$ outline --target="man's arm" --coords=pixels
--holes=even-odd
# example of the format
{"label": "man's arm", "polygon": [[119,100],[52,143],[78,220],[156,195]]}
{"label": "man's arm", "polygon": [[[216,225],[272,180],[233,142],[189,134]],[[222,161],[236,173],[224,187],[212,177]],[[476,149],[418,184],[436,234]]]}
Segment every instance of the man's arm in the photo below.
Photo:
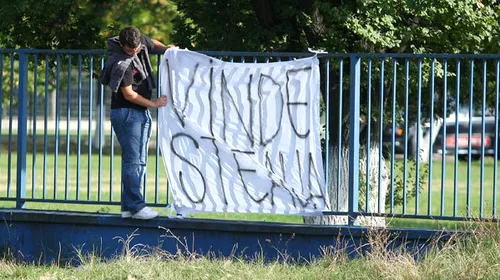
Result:
{"label": "man's arm", "polygon": [[170,44],[165,46],[163,43],[155,39],[151,39],[153,43],[154,47],[152,48],[155,50],[163,50],[161,51],[168,50],[166,49],[173,47],[177,47],[174,45]]}
{"label": "man's arm", "polygon": [[154,108],[159,108],[165,106],[167,102],[167,100],[165,95],[160,96],[160,97],[153,101],[143,97],[132,89],[132,85],[127,86],[123,87],[120,88],[123,95],[125,99],[131,102],[145,107]]}

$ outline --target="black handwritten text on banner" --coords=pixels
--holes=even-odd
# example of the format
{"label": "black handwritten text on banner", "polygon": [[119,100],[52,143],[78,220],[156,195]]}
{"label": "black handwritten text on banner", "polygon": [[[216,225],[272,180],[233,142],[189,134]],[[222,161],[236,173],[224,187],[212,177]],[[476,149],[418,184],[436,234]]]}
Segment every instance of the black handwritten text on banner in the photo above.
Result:
{"label": "black handwritten text on banner", "polygon": [[170,49],[165,52],[160,68],[161,92],[169,98],[167,106],[159,110],[160,146],[174,198],[175,210],[184,214],[195,212],[250,212],[315,215],[326,209],[328,204],[324,192],[324,176],[319,135],[319,73],[318,60],[315,56],[286,62],[264,63],[229,63],[188,50]]}

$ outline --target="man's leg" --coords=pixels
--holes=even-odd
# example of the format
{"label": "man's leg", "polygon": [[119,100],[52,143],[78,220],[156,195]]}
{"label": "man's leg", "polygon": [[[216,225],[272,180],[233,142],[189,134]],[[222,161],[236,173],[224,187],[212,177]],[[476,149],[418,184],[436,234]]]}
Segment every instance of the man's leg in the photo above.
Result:
{"label": "man's leg", "polygon": [[144,112],[138,110],[126,108],[112,109],[111,116],[112,124],[121,147],[122,153],[122,166],[121,170],[122,186],[122,211],[129,211],[133,214],[143,209],[146,205],[141,194],[141,188],[144,182],[145,170],[145,162],[142,157],[144,137],[143,130],[147,122]]}

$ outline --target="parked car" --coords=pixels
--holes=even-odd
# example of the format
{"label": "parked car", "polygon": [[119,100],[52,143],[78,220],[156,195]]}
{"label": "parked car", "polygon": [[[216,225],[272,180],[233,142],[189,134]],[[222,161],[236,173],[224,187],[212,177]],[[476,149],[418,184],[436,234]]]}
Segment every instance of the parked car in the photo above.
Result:
{"label": "parked car", "polygon": [[[471,125],[471,134],[469,139],[469,106],[461,106],[457,116],[456,112],[452,112],[445,120],[444,123],[434,137],[433,150],[434,153],[440,153],[454,154],[456,146],[459,160],[467,160],[469,157],[469,141],[471,146],[470,156],[472,160],[476,160],[480,158],[482,153],[482,145],[484,145],[484,155],[491,156],[495,154],[495,121],[494,110],[486,109],[484,121],[485,125],[484,134],[482,132],[482,114],[481,110],[475,110],[473,115],[470,117]],[[416,126],[410,126],[406,132],[403,124],[396,125],[394,131],[392,125],[389,123],[384,126],[383,137],[384,154],[390,155],[392,151],[392,144],[394,147],[395,154],[404,154],[404,149],[405,137],[408,137],[407,142],[408,155],[412,156],[416,153],[417,145]],[[424,138],[430,131],[430,123],[425,123],[421,128],[422,137]],[[458,135],[455,137],[456,130],[458,122]],[[443,133],[446,127],[446,136],[445,139]],[[421,142],[420,147],[425,144]],[[394,144],[392,140],[394,134]]]}
{"label": "parked car", "polygon": [[[471,147],[470,156],[472,160],[477,160],[481,157],[482,151],[482,147],[484,144],[484,155],[489,156],[494,155],[495,151],[494,145],[496,136],[495,133],[495,117],[492,110],[487,109],[485,112],[484,125],[484,134],[482,129],[483,120],[481,110],[475,110],[473,115],[469,118],[469,108],[466,106],[460,108],[458,116],[453,112],[446,120],[445,124],[441,127],[434,143],[434,150],[438,153],[454,154],[456,148],[459,161],[469,159],[469,142]],[[469,120],[471,127],[471,133],[469,138]],[[446,137],[443,136],[444,128],[446,128]],[[457,129],[459,133],[456,135]]]}
{"label": "parked car", "polygon": [[[408,154],[413,155],[416,151],[416,134],[415,127],[410,126],[406,132],[405,127],[406,126],[398,124],[393,128],[391,123],[385,125],[383,132],[383,144],[384,154],[389,155],[392,153],[392,146],[394,145],[394,150],[395,154],[403,154],[405,150],[405,137],[408,137],[407,142],[407,150]],[[394,142],[393,144],[392,140],[394,134]]]}

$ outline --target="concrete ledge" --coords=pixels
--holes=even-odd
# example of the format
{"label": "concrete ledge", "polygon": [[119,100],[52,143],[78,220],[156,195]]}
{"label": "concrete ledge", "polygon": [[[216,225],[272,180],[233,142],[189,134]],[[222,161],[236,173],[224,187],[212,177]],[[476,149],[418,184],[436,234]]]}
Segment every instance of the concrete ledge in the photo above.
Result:
{"label": "concrete ledge", "polygon": [[[108,259],[122,253],[123,241],[132,236],[129,247],[136,245],[148,251],[159,248],[174,254],[179,250],[189,253],[206,254],[210,253],[219,256],[236,256],[248,258],[261,257],[270,260],[278,259],[284,254],[291,260],[307,260],[321,256],[325,249],[333,250],[343,248],[351,257],[369,249],[368,239],[369,229],[362,227],[332,226],[236,221],[201,219],[172,219],[161,217],[147,221],[123,219],[118,215],[75,212],[20,210],[0,209],[0,253],[7,253],[25,261],[32,261],[45,263],[54,261],[77,262],[77,251],[96,254]],[[419,253],[426,248],[428,244],[447,240],[454,232],[447,232],[418,229],[391,229],[385,229],[391,240],[391,248],[404,247]]]}

